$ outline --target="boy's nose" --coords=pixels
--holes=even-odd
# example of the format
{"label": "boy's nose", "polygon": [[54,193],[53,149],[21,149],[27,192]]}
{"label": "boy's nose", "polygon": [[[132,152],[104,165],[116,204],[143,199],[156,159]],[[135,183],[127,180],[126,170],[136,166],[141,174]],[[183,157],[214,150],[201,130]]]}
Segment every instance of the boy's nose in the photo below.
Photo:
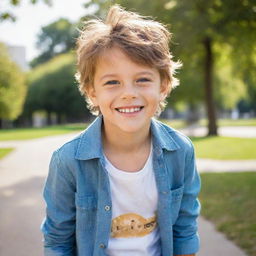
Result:
{"label": "boy's nose", "polygon": [[134,85],[132,84],[128,84],[130,85],[126,85],[123,87],[122,96],[123,99],[134,98],[138,97],[137,96],[137,91]]}

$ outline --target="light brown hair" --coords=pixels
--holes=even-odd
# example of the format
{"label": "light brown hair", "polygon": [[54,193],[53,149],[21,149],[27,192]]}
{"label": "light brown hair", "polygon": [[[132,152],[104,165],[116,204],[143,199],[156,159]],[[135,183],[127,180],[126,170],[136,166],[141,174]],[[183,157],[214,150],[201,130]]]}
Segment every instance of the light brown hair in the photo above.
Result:
{"label": "light brown hair", "polygon": [[[164,25],[151,19],[150,20],[133,12],[129,12],[117,5],[113,5],[109,10],[105,21],[97,19],[93,19],[85,22],[84,28],[81,32],[77,42],[77,69],[76,78],[79,83],[79,89],[82,95],[84,95],[88,104],[88,107],[93,114],[99,114],[99,108],[94,106],[87,95],[88,88],[93,85],[94,78],[97,62],[104,51],[114,46],[118,47],[129,57],[136,63],[156,68],[159,72],[162,81],[165,80],[167,85],[167,96],[180,82],[174,77],[175,71],[181,64],[172,60],[172,56],[169,50],[169,41],[171,37],[170,33]],[[164,109],[167,101],[163,100],[159,105],[158,115]]]}

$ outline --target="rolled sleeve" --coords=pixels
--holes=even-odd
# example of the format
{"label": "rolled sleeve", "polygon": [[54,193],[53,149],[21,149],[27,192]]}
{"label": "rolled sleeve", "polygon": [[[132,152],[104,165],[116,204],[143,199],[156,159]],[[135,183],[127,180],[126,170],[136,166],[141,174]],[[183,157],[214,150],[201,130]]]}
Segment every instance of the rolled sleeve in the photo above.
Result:
{"label": "rolled sleeve", "polygon": [[72,182],[73,178],[68,168],[65,168],[59,157],[59,152],[55,151],[52,156],[49,168],[49,172],[44,189],[43,193],[47,208],[46,209],[46,217],[42,224],[41,229],[44,235],[44,256],[75,256],[75,199],[74,201],[75,194],[75,186]]}
{"label": "rolled sleeve", "polygon": [[184,177],[184,191],[182,199],[178,218],[173,226],[173,241],[174,255],[179,255],[194,254],[199,251],[200,243],[198,232],[197,218],[200,213],[200,203],[197,197],[200,190],[200,186],[201,184],[199,175],[196,166],[194,150],[195,149],[190,141],[190,145],[191,145],[186,157]]}

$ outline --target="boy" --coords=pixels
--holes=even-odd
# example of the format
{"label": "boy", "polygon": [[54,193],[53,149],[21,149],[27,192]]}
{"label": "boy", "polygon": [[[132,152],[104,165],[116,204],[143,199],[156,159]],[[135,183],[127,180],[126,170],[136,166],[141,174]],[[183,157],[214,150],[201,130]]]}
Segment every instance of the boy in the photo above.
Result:
{"label": "boy", "polygon": [[85,95],[90,110],[99,116],[83,133],[53,153],[49,172],[44,191],[44,197],[47,204],[47,216],[42,226],[45,239],[45,255],[60,256],[98,256],[102,255],[121,256],[148,256],[195,255],[199,248],[196,219],[199,213],[200,205],[197,198],[200,187],[200,180],[196,169],[193,146],[189,139],[175,130],[152,118],[164,109],[166,96],[178,83],[173,74],[179,64],[172,61],[168,45],[170,34],[163,25],[155,21],[148,20],[134,13],[128,12],[115,5],[109,10],[105,23],[98,20],[88,21],[78,40],[78,69],[77,78],[80,84],[80,91]]}

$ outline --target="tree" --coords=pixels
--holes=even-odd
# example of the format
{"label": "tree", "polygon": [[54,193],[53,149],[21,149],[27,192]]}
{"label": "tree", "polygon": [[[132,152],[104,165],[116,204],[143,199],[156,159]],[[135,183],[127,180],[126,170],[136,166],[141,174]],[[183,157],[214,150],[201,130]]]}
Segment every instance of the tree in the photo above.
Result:
{"label": "tree", "polygon": [[75,46],[75,39],[77,38],[78,32],[75,27],[76,25],[61,17],[60,19],[46,26],[42,27],[40,34],[38,36],[37,43],[37,47],[41,50],[41,54],[37,57],[31,62],[31,66],[34,67],[45,62],[46,62],[55,56],[59,54],[67,52]]}
{"label": "tree", "polygon": [[[10,20],[14,22],[16,21],[16,17],[13,13],[8,10],[1,10],[0,13],[0,22],[7,20]],[[9,5],[12,6],[19,6],[21,4],[21,0],[9,0]],[[48,5],[50,6],[51,4],[51,0],[41,0],[42,1]],[[30,0],[31,4],[35,4],[40,1],[40,0]]]}
{"label": "tree", "polygon": [[[256,21],[253,1],[229,1],[217,0],[203,1],[203,0],[187,1],[183,0],[179,1],[172,1],[168,2],[171,4],[170,15],[172,18],[174,30],[179,42],[188,49],[188,54],[193,53],[199,44],[203,48],[204,54],[204,81],[206,109],[207,109],[209,123],[208,124],[208,135],[216,135],[217,131],[214,94],[214,67],[216,59],[216,52],[214,52],[214,47],[216,43],[220,45],[229,45],[233,55],[236,51],[236,44],[238,43],[241,48],[246,47],[251,50],[256,40],[256,36],[250,36],[252,30],[256,29]],[[250,60],[251,56],[248,54],[246,62]],[[251,40],[248,42],[249,36]],[[241,35],[243,38],[241,41]]]}
{"label": "tree", "polygon": [[26,94],[27,88],[25,81],[25,75],[14,62],[13,63],[7,53],[7,50],[4,45],[0,42],[0,128],[1,126],[1,120],[4,119],[9,120],[13,120],[17,118],[21,114]]}
{"label": "tree", "polygon": [[53,112],[57,114],[58,123],[59,123],[68,119],[85,118],[89,115],[84,99],[79,93],[74,77],[75,69],[75,60],[74,55],[70,53],[62,54],[55,57],[49,61],[37,67],[30,72],[28,82],[29,80],[29,89],[25,107],[25,115],[31,115],[34,111],[41,110],[46,110],[48,117],[48,121],[50,121],[50,116]]}

